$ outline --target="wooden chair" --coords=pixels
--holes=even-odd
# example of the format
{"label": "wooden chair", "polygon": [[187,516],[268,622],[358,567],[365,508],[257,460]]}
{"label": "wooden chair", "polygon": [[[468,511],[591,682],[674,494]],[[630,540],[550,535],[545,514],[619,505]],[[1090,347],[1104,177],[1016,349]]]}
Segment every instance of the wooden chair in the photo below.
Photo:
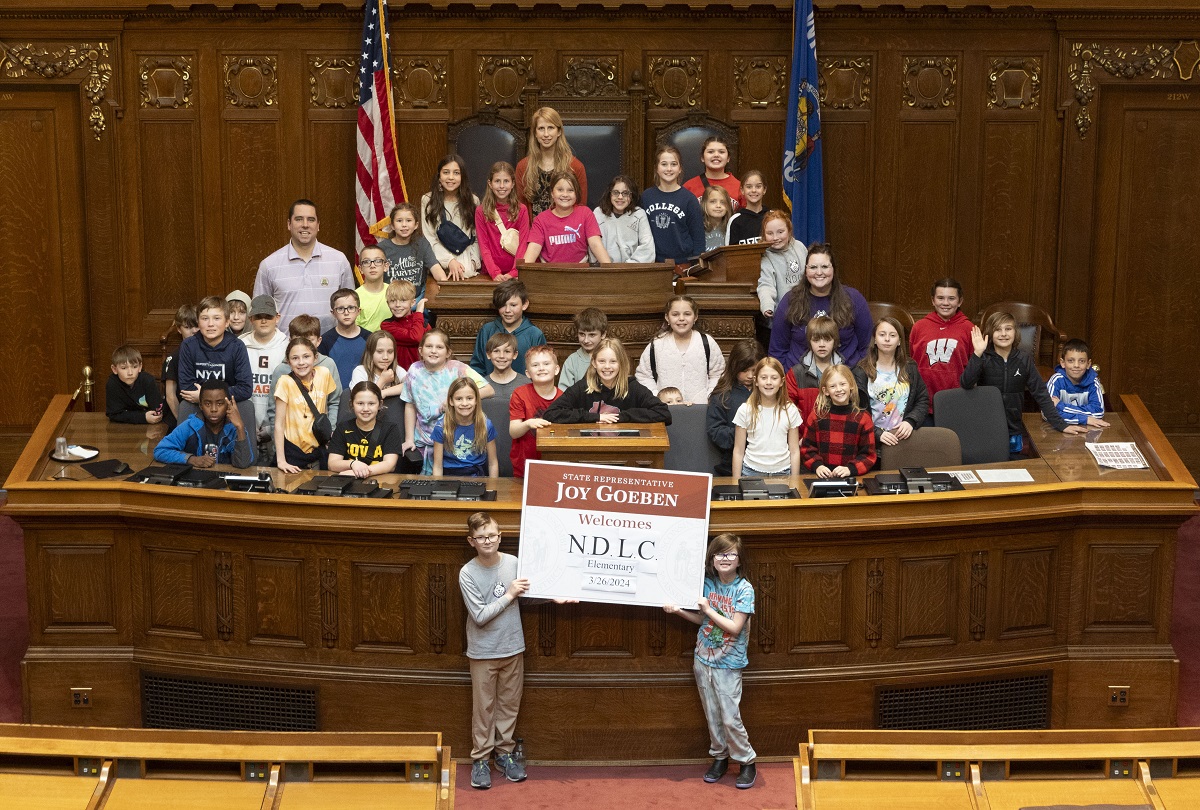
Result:
{"label": "wooden chair", "polygon": [[570,57],[567,62],[564,79],[543,90],[537,82],[537,76],[533,73],[524,93],[525,121],[531,121],[533,113],[542,106],[553,107],[563,119],[565,132],[577,158],[586,166],[588,184],[588,208],[595,207],[612,177],[625,173],[640,182],[643,175],[644,129],[646,88],[641,82],[641,71],[632,70],[626,89],[621,89],[615,63],[606,58]]}
{"label": "wooden chair", "polygon": [[905,334],[900,337],[907,342],[907,341],[915,322],[911,314],[904,308],[896,304],[886,302],[872,301],[868,303],[873,322],[878,322],[882,317],[889,316],[895,318],[903,326]]}
{"label": "wooden chair", "polygon": [[682,166],[681,181],[701,174],[704,168],[700,157],[703,144],[708,137],[715,136],[721,137],[729,147],[729,166],[737,167],[738,139],[738,130],[704,111],[692,110],[682,117],[660,127],[655,134],[655,148],[667,145],[675,146],[680,151],[682,158]]}
{"label": "wooden chair", "polygon": [[471,191],[482,199],[486,190],[488,173],[494,162],[505,161],[513,165],[526,154],[527,132],[524,128],[504,117],[494,108],[485,108],[472,115],[448,125],[448,153],[461,155],[466,163],[466,172],[471,181]]}
{"label": "wooden chair", "polygon": [[1049,313],[1036,305],[1020,302],[1007,301],[992,304],[985,308],[979,315],[976,322],[982,330],[987,318],[997,312],[1007,312],[1015,317],[1020,335],[1020,347],[1032,354],[1039,369],[1045,378],[1058,362],[1061,346],[1067,341],[1067,335],[1060,331],[1053,321]]}

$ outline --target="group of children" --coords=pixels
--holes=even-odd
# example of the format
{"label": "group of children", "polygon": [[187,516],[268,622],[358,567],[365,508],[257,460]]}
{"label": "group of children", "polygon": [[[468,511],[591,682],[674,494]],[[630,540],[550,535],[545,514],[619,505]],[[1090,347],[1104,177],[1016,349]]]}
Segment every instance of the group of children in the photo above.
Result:
{"label": "group of children", "polygon": [[[993,315],[981,330],[961,313],[962,285],[944,278],[931,288],[933,311],[915,325],[907,341],[902,324],[889,316],[876,321],[860,361],[851,365],[843,356],[837,307],[802,322],[807,349],[789,369],[748,338],[731,347],[728,362],[716,340],[696,329],[700,309],[689,296],[673,296],[667,303],[660,332],[643,350],[635,370],[621,342],[609,336],[605,313],[588,307],[573,318],[579,348],[561,364],[539,328],[524,317],[530,301],[523,281],[508,277],[492,290],[497,317],[480,330],[469,365],[454,359],[447,333],[427,324],[414,282],[397,277],[383,287],[385,250],[364,248],[364,286],[334,291],[329,305],[336,325],[322,336],[316,316],[299,315],[282,335],[274,302],[268,295],[245,302],[212,297],[176,313],[182,343],[164,364],[165,398],[129,345],[114,352],[108,391],[109,414],[113,421],[179,424],[155,456],[162,462],[203,457],[240,466],[272,463],[289,474],[311,466],[361,476],[394,472],[491,477],[498,476],[497,431],[507,429],[485,416],[483,400],[495,396],[507,404],[512,474],[522,478],[526,461],[537,458],[535,430],[553,422],[671,422],[670,405],[707,406],[707,437],[723,454],[713,473],[731,476],[779,476],[807,471],[823,478],[865,474],[875,464],[879,445],[898,445],[932,420],[932,396],[944,388],[993,385],[1003,394],[1013,454],[1023,451],[1021,411],[1025,391],[1031,394],[1052,427],[1072,434],[1105,425],[1102,391],[1084,342],[1070,341],[1047,387],[1028,353],[1020,349],[1017,324],[1010,314]],[[379,285],[390,314],[369,331],[360,302]],[[244,334],[234,335],[231,312],[245,308]],[[227,442],[215,438],[229,427]]]}

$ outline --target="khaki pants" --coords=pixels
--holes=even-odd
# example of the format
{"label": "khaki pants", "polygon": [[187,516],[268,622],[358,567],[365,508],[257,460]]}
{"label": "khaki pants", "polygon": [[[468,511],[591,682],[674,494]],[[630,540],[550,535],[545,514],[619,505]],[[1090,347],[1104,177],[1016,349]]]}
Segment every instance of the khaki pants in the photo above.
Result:
{"label": "khaki pants", "polygon": [[494,752],[511,753],[515,746],[514,740],[517,716],[523,692],[524,659],[522,654],[496,659],[470,660],[470,671],[472,683],[472,760],[488,759]]}

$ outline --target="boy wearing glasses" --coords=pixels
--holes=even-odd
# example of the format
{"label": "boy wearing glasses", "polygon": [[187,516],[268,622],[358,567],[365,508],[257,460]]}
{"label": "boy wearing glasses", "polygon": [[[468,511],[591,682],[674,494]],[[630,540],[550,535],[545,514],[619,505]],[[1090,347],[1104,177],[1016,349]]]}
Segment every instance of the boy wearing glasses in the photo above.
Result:
{"label": "boy wearing glasses", "polygon": [[330,301],[331,311],[335,319],[335,326],[323,334],[318,352],[327,356],[333,360],[338,370],[338,375],[343,388],[348,388],[355,368],[361,364],[368,333],[356,323],[360,310],[360,301],[357,291],[347,288],[340,288],[332,295]]}
{"label": "boy wearing glasses", "polygon": [[383,320],[391,316],[386,299],[386,285],[383,275],[390,264],[382,248],[375,246],[367,246],[362,249],[359,258],[359,269],[363,278],[363,284],[357,288],[360,309],[356,323],[369,333],[378,331]]}
{"label": "boy wearing glasses", "polygon": [[517,557],[499,551],[501,533],[498,525],[488,512],[472,513],[467,520],[467,540],[477,554],[460,569],[459,582],[467,612],[466,633],[472,688],[472,787],[485,790],[491,787],[490,758],[494,753],[498,768],[509,781],[518,782],[527,779],[524,767],[512,758],[516,720],[523,692],[524,638],[517,599],[529,589],[529,579],[517,578]]}

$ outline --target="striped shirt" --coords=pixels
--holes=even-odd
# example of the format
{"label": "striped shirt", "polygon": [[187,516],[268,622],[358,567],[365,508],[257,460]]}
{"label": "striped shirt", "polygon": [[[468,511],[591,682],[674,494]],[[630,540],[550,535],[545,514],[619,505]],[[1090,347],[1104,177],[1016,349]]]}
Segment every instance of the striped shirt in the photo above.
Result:
{"label": "striped shirt", "polygon": [[349,262],[343,252],[315,241],[311,258],[306,261],[297,252],[290,240],[286,245],[273,253],[260,262],[254,285],[254,295],[270,295],[275,299],[281,318],[278,328],[286,334],[291,320],[302,313],[320,317],[322,334],[335,326],[330,307],[330,296],[340,288],[354,289],[357,285]]}

